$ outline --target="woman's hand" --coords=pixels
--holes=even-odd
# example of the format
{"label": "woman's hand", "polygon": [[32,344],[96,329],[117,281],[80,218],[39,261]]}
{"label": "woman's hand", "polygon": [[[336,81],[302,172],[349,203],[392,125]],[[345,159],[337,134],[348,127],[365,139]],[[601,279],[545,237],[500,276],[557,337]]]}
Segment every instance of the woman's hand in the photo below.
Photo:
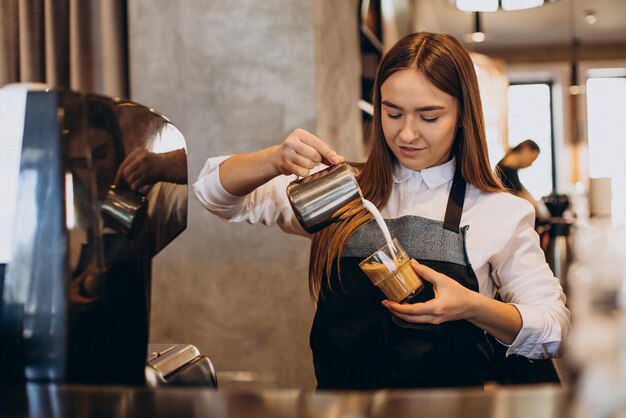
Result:
{"label": "woman's hand", "polygon": [[163,153],[154,153],[142,147],[137,147],[128,155],[120,165],[116,174],[115,185],[120,186],[124,180],[129,185],[132,190],[138,191],[144,186],[153,184],[162,181],[181,184],[187,184],[187,178],[186,152],[183,148]]}
{"label": "woman's hand", "polygon": [[294,174],[300,176],[306,176],[312,168],[321,162],[329,165],[333,165],[341,162],[343,158],[337,155],[333,148],[317,137],[302,129],[296,129],[284,139],[283,143],[254,152],[234,155],[220,164],[219,179],[225,190],[233,195],[242,196],[246,195],[270,180],[282,174],[289,175]]}
{"label": "woman's hand", "polygon": [[317,137],[303,129],[296,129],[286,137],[282,144],[275,147],[274,164],[280,174],[290,175],[307,176],[310,170],[321,163],[328,165],[335,165],[344,160],[338,155],[333,148]]}
{"label": "woman's hand", "polygon": [[419,323],[440,324],[448,321],[461,320],[466,320],[490,334],[505,344],[512,344],[523,326],[522,318],[515,305],[498,301],[466,288],[451,278],[411,259],[411,265],[415,272],[424,279],[432,283],[435,296],[434,299],[422,303],[408,304],[400,304],[386,300],[381,303],[394,315],[408,322]]}
{"label": "woman's hand", "polygon": [[151,185],[161,180],[165,162],[162,155],[151,152],[142,147],[137,147],[128,155],[120,165],[116,174],[115,185],[119,186],[124,179],[131,189],[136,191],[145,185]]}
{"label": "woman's hand", "polygon": [[425,302],[412,304],[401,304],[387,300],[383,301],[383,305],[390,310],[392,314],[408,322],[419,323],[440,324],[444,322],[470,318],[472,302],[477,293],[470,290],[449,277],[411,259],[411,265],[413,269],[418,275],[432,284],[435,296],[435,298]]}

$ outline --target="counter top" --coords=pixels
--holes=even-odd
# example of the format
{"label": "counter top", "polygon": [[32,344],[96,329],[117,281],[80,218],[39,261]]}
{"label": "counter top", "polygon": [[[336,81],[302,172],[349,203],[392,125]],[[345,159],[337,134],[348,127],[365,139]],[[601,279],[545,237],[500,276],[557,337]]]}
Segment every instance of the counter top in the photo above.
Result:
{"label": "counter top", "polygon": [[30,384],[23,386],[3,389],[0,398],[0,417],[79,417],[83,418],[102,417],[164,417],[266,418],[339,418],[428,417],[447,418],[451,417],[510,418],[520,417],[553,418],[565,416],[568,392],[559,386],[547,385],[485,389],[445,389],[357,392],[318,392],[293,389],[273,389],[254,391],[229,391],[188,388],[163,388],[155,389],[76,385],[46,385]]}

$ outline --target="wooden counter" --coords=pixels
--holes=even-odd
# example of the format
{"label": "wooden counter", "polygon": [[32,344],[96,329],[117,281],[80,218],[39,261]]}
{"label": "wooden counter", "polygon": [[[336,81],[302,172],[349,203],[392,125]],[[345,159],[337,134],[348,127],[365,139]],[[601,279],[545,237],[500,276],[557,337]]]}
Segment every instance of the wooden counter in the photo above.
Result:
{"label": "wooden counter", "polygon": [[100,417],[155,417],[268,418],[381,418],[386,417],[487,418],[491,417],[504,418],[554,418],[567,416],[567,391],[557,386],[547,385],[490,389],[453,389],[359,392],[316,392],[293,389],[276,389],[244,392],[218,391],[202,389],[169,388],[153,390],[143,388],[47,385],[28,384],[20,387],[3,389],[0,401],[0,417],[79,417],[83,418]]}

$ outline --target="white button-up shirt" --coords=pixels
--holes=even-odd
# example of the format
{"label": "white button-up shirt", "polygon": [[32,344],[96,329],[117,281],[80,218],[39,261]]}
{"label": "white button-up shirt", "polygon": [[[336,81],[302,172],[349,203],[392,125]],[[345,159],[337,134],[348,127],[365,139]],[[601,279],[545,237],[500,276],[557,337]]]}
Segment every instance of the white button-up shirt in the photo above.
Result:
{"label": "white button-up shirt", "polygon": [[[508,347],[507,354],[515,354],[537,359],[558,356],[570,329],[569,312],[565,305],[565,296],[558,280],[549,269],[534,228],[534,209],[527,201],[504,192],[494,193],[481,191],[468,183],[460,226],[469,225],[466,235],[467,255],[477,277],[480,293],[493,298],[496,289],[504,302],[515,304],[521,315],[523,326],[515,341]],[[286,195],[286,186],[295,176],[279,176],[243,197],[233,195],[225,190],[219,180],[219,164],[228,157],[218,157],[208,159],[193,187],[195,194],[206,209],[224,219],[233,222],[262,223],[269,226],[277,224],[286,232],[308,236],[297,221]],[[456,163],[452,160],[441,165],[417,171],[410,170],[398,164],[394,167],[392,191],[388,202],[380,211],[384,218],[389,219],[410,215],[443,221]]]}

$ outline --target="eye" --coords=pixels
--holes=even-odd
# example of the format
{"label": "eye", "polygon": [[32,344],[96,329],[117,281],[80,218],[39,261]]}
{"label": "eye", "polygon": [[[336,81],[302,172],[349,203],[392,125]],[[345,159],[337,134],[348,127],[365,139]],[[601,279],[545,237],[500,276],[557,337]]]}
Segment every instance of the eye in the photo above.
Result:
{"label": "eye", "polygon": [[387,114],[390,119],[400,119],[402,115],[403,114],[395,113],[397,114],[391,113],[389,113]]}
{"label": "eye", "polygon": [[438,117],[430,117],[422,116],[420,118],[425,122],[430,123],[434,123],[440,118]]}

